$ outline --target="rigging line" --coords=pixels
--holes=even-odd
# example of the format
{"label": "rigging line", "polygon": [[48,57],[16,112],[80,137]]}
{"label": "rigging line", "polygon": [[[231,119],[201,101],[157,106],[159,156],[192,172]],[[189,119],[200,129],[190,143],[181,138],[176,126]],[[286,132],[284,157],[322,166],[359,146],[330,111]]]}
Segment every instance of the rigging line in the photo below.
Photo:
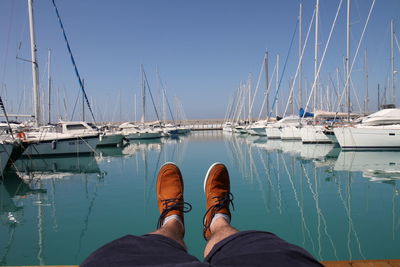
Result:
{"label": "rigging line", "polygon": [[259,88],[261,78],[263,73],[264,67],[264,63],[266,59],[266,55],[267,55],[265,52],[263,59],[259,75],[256,87],[251,104],[249,108],[250,110],[249,109],[249,114],[251,114],[254,102]]}
{"label": "rigging line", "polygon": [[396,34],[394,34],[395,42],[396,40],[397,47],[399,51],[400,54],[400,48],[398,39]]}
{"label": "rigging line", "polygon": [[258,116],[258,120],[260,120],[262,113],[263,110],[266,103],[267,96],[269,95],[270,88],[272,83],[275,76],[276,75],[278,74],[276,72],[277,68],[277,64],[275,64],[272,75],[269,82],[268,86],[267,91],[264,96],[263,102],[261,107],[260,112]]}
{"label": "rigging line", "polygon": [[173,113],[168,100],[168,97],[167,97],[165,89],[164,90],[163,86],[162,84],[162,88],[165,98],[168,108],[169,111],[172,119],[175,125],[176,121],[175,123],[175,117],[174,119]]}
{"label": "rigging line", "polygon": [[1,97],[0,95],[0,107],[2,110],[6,119],[6,121],[8,125],[9,129],[12,139],[14,139],[13,132],[9,122],[8,116],[5,109],[2,98]]}
{"label": "rigging line", "polygon": [[161,122],[157,111],[153,97],[151,92],[149,83],[147,77],[147,76],[144,70],[144,68],[142,65],[142,69],[144,76],[148,91],[149,91],[153,106],[158,120],[161,125]]}
{"label": "rigging line", "polygon": [[[373,0],[373,2],[371,5],[371,7],[366,21],[360,38],[353,61],[351,65],[349,73],[347,77],[346,78],[346,82],[344,88],[346,88],[348,84],[350,79],[348,78],[350,77],[358,54],[365,32],[368,25],[373,8],[374,8],[375,0]],[[334,120],[336,119],[336,116],[344,94],[343,94],[338,103],[338,105],[336,113]]]}
{"label": "rigging line", "polygon": [[73,120],[77,104],[80,98],[81,91],[78,91],[78,95],[75,102],[71,117],[71,120]]}
{"label": "rigging line", "polygon": [[3,67],[3,71],[1,80],[1,84],[4,84],[5,77],[6,75],[7,65],[8,57],[7,57],[9,49],[10,39],[11,29],[15,6],[15,1],[12,1],[12,5],[9,20],[9,25],[7,35],[7,39],[4,56],[5,60]]}
{"label": "rigging line", "polygon": [[298,18],[296,21],[295,29],[293,33],[289,48],[285,61],[281,77],[279,81],[278,88],[275,93],[273,105],[272,104],[271,110],[268,116],[267,120],[268,122],[269,117],[271,117],[273,111],[276,103],[277,103],[277,98],[281,85],[283,77],[284,76],[288,60],[292,47],[294,39],[295,36],[297,31],[299,20]]}
{"label": "rigging line", "polygon": [[159,73],[157,70],[157,75],[160,83],[161,89],[164,95],[168,108],[169,112],[170,112],[171,118],[174,124],[175,124],[175,119],[173,115],[173,113],[170,106],[167,95],[166,96],[166,91],[165,89],[166,85],[164,85],[163,81],[162,81]]}
{"label": "rigging line", "polygon": [[[325,58],[326,52],[328,47],[330,43],[331,37],[336,24],[337,18],[339,14],[343,0],[341,0],[338,6],[338,8],[329,34],[327,42],[325,46],[323,54],[316,74],[314,78],[314,80],[309,96],[307,103],[304,109],[306,111],[308,107],[311,97],[316,86],[317,79],[319,76],[320,71]],[[301,119],[303,119],[306,114],[306,112],[305,111]]]}
{"label": "rigging line", "polygon": [[[297,67],[296,71],[295,76],[293,79],[293,84],[292,82],[291,88],[289,94],[289,99],[291,96],[293,100],[292,101],[295,99],[294,94],[294,90],[297,78],[298,72],[299,74],[300,67],[302,64],[302,62],[306,46],[307,46],[309,36],[313,22],[316,12],[315,8],[314,11],[314,12],[312,17],[310,23],[307,33],[306,38],[304,44]],[[288,101],[284,111],[283,116],[284,117],[286,113],[289,106],[290,101]],[[293,97],[292,95],[293,93]]]}
{"label": "rigging line", "polygon": [[59,23],[62,30],[64,39],[66,43],[68,51],[70,55],[70,58],[72,62],[75,72],[76,75],[78,79],[79,84],[83,94],[86,101],[86,103],[91,114],[94,122],[96,123],[95,117],[89,102],[89,100],[85,91],[83,82],[80,75],[71,50],[66,34],[60,15],[57,7],[55,3],[55,0],[52,0],[53,5],[55,9],[56,14],[58,18]]}
{"label": "rigging line", "polygon": [[350,86],[356,99],[357,103],[359,107],[360,113],[362,110],[358,96],[355,89],[356,89],[353,83],[352,78],[350,78]]}

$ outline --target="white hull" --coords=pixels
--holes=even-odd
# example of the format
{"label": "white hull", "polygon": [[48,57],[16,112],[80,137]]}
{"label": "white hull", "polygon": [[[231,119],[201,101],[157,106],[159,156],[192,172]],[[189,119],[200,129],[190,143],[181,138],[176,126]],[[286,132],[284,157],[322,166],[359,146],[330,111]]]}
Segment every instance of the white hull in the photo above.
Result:
{"label": "white hull", "polygon": [[252,135],[267,136],[266,129],[266,127],[252,127],[249,129],[249,133]]}
{"label": "white hull", "polygon": [[57,139],[41,140],[36,143],[31,143],[24,152],[22,156],[34,156],[55,155],[78,154],[82,154],[93,153],[99,141],[98,135],[92,135],[90,136],[78,137],[74,137],[62,139]]}
{"label": "white hull", "polygon": [[281,137],[281,131],[280,127],[267,126],[265,129],[267,137],[269,138],[267,139],[280,139]]}
{"label": "white hull", "polygon": [[284,140],[302,140],[300,128],[296,126],[289,125],[282,128],[281,135],[281,139]]}
{"label": "white hull", "polygon": [[337,139],[340,145],[343,150],[400,150],[400,125],[378,126],[361,126],[356,127],[340,127],[334,128],[334,132]]}
{"label": "white hull", "polygon": [[325,128],[321,125],[305,125],[300,130],[303,144],[304,143],[312,143],[327,144],[332,143],[331,139],[328,138],[323,132]]}

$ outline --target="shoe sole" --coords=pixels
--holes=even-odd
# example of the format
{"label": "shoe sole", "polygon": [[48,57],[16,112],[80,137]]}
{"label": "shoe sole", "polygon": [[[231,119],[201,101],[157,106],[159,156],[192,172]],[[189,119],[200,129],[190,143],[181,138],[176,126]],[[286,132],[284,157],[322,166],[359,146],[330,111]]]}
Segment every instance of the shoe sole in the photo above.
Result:
{"label": "shoe sole", "polygon": [[219,165],[219,164],[223,165],[225,164],[218,162],[216,162],[212,164],[209,168],[207,172],[204,180],[203,187],[204,192],[205,194],[205,189],[209,176],[210,173],[213,168],[217,165]]}
{"label": "shoe sole", "polygon": [[173,165],[179,169],[179,167],[173,162],[165,162],[164,164],[160,166],[159,170],[161,170],[161,168],[163,168],[165,166],[170,164]]}

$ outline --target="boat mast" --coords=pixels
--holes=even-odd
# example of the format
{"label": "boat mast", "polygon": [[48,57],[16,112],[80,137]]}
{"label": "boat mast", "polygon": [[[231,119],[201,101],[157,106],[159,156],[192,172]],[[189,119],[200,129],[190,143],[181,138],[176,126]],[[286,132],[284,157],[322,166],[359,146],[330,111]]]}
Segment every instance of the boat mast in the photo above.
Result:
{"label": "boat mast", "polygon": [[299,14],[299,59],[300,63],[299,72],[299,106],[301,109],[302,105],[302,97],[303,99],[302,92],[302,56],[301,58],[302,50],[302,3],[300,3]]}
{"label": "boat mast", "polygon": [[319,13],[319,0],[317,0],[316,3],[315,31],[315,37],[314,64],[314,69],[315,87],[313,93],[313,111],[315,114],[316,108],[317,95],[318,83],[318,33]]}
{"label": "boat mast", "polygon": [[364,113],[367,113],[369,108],[369,102],[368,81],[368,70],[367,53],[367,49],[365,49],[365,59],[364,63],[365,67],[365,104]]}
{"label": "boat mast", "polygon": [[248,90],[249,90],[248,93],[249,101],[248,105],[249,103],[248,114],[248,124],[252,123],[251,122],[251,101],[252,85],[252,73],[249,73]]}
{"label": "boat mast", "polygon": [[264,62],[265,66],[266,82],[266,88],[265,86],[266,94],[266,102],[267,118],[269,115],[269,92],[268,88],[269,84],[269,80],[268,59],[268,52],[267,50],[265,55]]}
{"label": "boat mast", "polygon": [[346,60],[346,82],[347,102],[347,118],[349,122],[350,120],[350,73],[350,0],[347,0],[347,31]]}
{"label": "boat mast", "polygon": [[141,122],[144,127],[145,117],[145,90],[144,75],[144,71],[142,63],[141,65],[141,82],[142,98],[142,111]]}
{"label": "boat mast", "polygon": [[51,61],[51,49],[48,49],[48,124],[52,123],[51,122],[51,75],[50,71]]}
{"label": "boat mast", "polygon": [[33,4],[33,0],[28,0],[29,23],[30,30],[31,56],[32,69],[33,83],[33,99],[34,111],[35,125],[36,127],[40,126],[40,106],[39,85],[39,78],[37,58],[36,53],[37,49],[36,47],[35,30],[34,23]]}
{"label": "boat mast", "polygon": [[[277,65],[276,78],[276,90],[278,93],[279,85],[279,60],[280,62],[279,58],[279,54],[277,54],[276,65]],[[276,100],[275,98],[276,103],[275,108],[276,106],[276,118],[278,115],[278,102],[279,104],[278,100],[279,98],[276,92]]]}
{"label": "boat mast", "polygon": [[392,98],[393,104],[396,104],[395,87],[395,78],[394,61],[394,23],[393,18],[391,21],[391,76],[392,94]]}

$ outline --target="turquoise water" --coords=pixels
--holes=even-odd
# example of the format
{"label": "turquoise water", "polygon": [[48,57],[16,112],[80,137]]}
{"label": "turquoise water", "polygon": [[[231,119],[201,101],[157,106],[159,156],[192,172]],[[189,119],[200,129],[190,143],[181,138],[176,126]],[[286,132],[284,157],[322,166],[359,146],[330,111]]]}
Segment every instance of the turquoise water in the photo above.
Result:
{"label": "turquoise water", "polygon": [[96,155],[83,157],[49,158],[17,161],[15,167],[18,171],[9,170],[0,185],[0,265],[39,265],[78,264],[94,250],[107,242],[126,234],[140,235],[155,230],[158,217],[155,193],[156,176],[160,166],[167,161],[173,161],[180,166],[185,182],[185,200],[193,205],[193,210],[185,216],[186,232],[185,240],[191,253],[201,259],[205,242],[202,236],[202,219],[204,212],[203,178],[208,168],[215,160],[225,163],[229,169],[235,206],[232,223],[239,230],[259,229],[272,232],[289,241],[305,248],[319,260],[343,260],[400,258],[400,185],[400,152],[343,152],[331,145],[304,145],[298,142],[267,141],[263,138],[240,136],[213,131],[196,133],[177,139],[166,139],[135,143],[123,148],[109,148],[99,149]]}

